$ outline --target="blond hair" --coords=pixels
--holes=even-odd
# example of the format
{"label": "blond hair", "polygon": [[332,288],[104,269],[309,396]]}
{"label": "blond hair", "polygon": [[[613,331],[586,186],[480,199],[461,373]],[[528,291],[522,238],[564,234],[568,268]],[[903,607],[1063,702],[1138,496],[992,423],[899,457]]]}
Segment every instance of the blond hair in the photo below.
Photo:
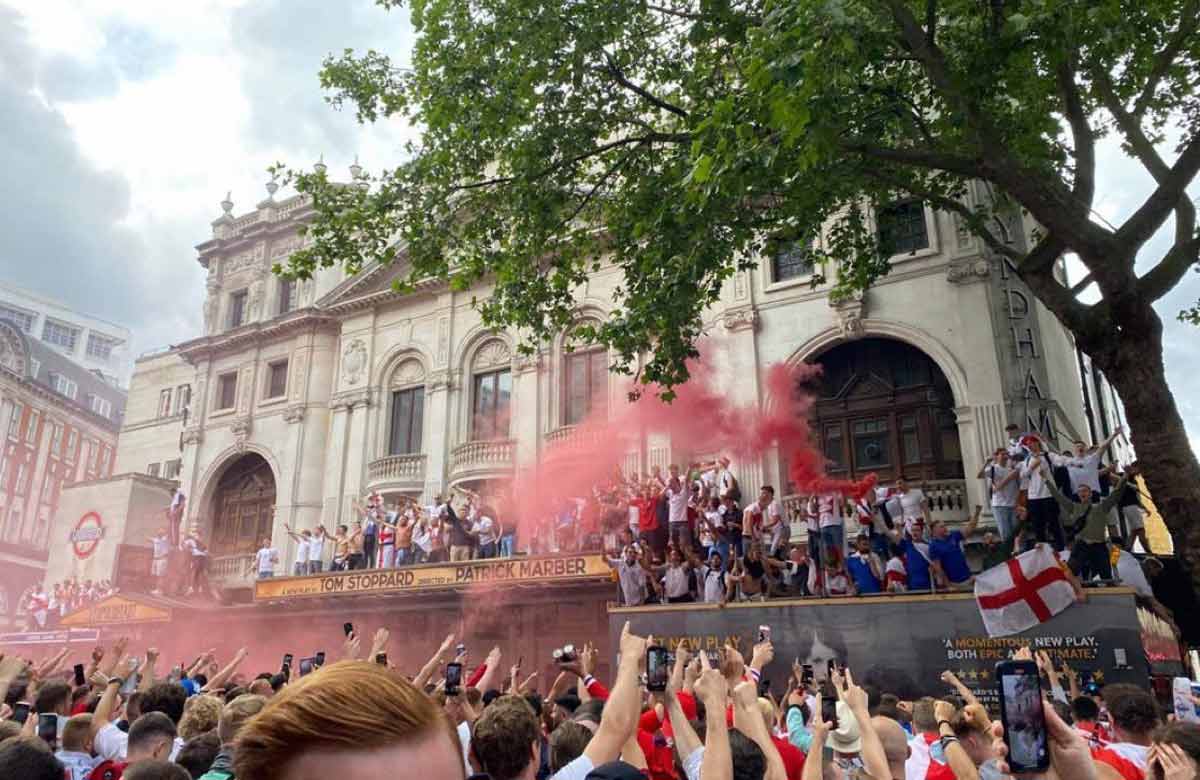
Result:
{"label": "blond hair", "polygon": [[222,745],[232,743],[244,724],[263,709],[268,701],[266,697],[255,694],[244,694],[235,698],[226,705],[221,712],[218,727],[218,736]]}
{"label": "blond hair", "polygon": [[188,698],[184,706],[183,713],[178,725],[179,736],[186,741],[217,728],[222,708],[222,700],[206,693]]}
{"label": "blond hair", "polygon": [[70,717],[65,724],[61,737],[61,745],[64,750],[84,752],[91,737],[92,713],[82,713]]}
{"label": "blond hair", "polygon": [[401,676],[376,663],[361,661],[344,661],[330,665],[284,688],[255,716],[245,723],[236,737],[234,767],[236,776],[264,780],[283,776],[289,764],[308,751],[361,751],[395,746],[398,741],[411,741],[434,731],[441,731],[457,754],[461,749],[456,731],[441,709],[432,700]]}

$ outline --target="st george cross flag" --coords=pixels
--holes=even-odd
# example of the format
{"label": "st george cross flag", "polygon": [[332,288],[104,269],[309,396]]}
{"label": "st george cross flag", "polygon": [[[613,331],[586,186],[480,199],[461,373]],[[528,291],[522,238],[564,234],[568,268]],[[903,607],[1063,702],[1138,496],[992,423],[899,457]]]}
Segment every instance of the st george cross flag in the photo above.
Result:
{"label": "st george cross flag", "polygon": [[1052,548],[1043,542],[1031,550],[981,573],[975,579],[975,593],[984,625],[990,637],[1005,636],[1019,633],[1044,622],[1065,609],[1075,601],[1074,589],[1064,573]]}

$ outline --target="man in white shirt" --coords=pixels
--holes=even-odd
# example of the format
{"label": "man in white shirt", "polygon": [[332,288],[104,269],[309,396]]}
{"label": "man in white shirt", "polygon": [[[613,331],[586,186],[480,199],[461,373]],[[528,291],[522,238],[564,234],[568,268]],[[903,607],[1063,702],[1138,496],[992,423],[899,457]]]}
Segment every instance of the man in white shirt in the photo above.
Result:
{"label": "man in white shirt", "polygon": [[1121,432],[1122,428],[1118,427],[1111,436],[1095,447],[1089,448],[1082,440],[1076,440],[1073,444],[1073,456],[1058,455],[1052,452],[1046,453],[1053,467],[1065,467],[1069,475],[1072,499],[1078,502],[1078,488],[1084,484],[1091,489],[1092,500],[1097,502],[1101,499],[1099,475],[1100,471],[1100,463],[1103,453]]}
{"label": "man in white shirt", "polygon": [[497,551],[496,543],[498,541],[494,519],[487,514],[481,512],[476,519],[470,533],[477,538],[478,547],[476,557],[480,559],[495,558]]}
{"label": "man in white shirt", "polygon": [[609,567],[617,571],[622,597],[623,606],[639,606],[645,603],[646,597],[646,587],[649,581],[647,576],[652,574],[645,561],[646,552],[640,551],[634,544],[626,547],[620,559],[606,559]]}
{"label": "man in white shirt", "polygon": [[670,464],[670,477],[663,491],[663,495],[667,502],[670,539],[678,549],[691,550],[693,543],[691,530],[688,524],[688,508],[690,493],[688,486],[679,476],[679,467],[674,464]]}
{"label": "man in white shirt", "polygon": [[98,761],[92,754],[91,713],[84,713],[70,718],[63,728],[60,740],[62,748],[54,755],[63,765],[66,771],[64,780],[87,780]]}
{"label": "man in white shirt", "polygon": [[697,559],[692,562],[698,575],[701,586],[701,595],[703,602],[725,604],[727,595],[724,574],[724,561],[720,554],[714,551],[710,555],[707,563],[699,563]]}
{"label": "man in white shirt", "polygon": [[1028,450],[1022,440],[1019,427],[1015,424],[1011,423],[1006,426],[1005,430],[1008,437],[1005,447],[1011,461],[1015,463],[1019,463],[1025,460],[1028,455]]}
{"label": "man in white shirt", "polygon": [[262,539],[262,546],[255,555],[256,569],[258,578],[269,578],[274,576],[274,568],[279,559],[278,551],[271,546],[271,542],[269,538]]}
{"label": "man in white shirt", "polygon": [[151,575],[155,578],[155,586],[151,593],[160,596],[166,576],[170,545],[167,529],[162,526],[150,540],[152,547]]}
{"label": "man in white shirt", "polygon": [[323,559],[324,545],[327,535],[323,525],[318,525],[315,530],[309,535],[309,542],[307,572],[309,574],[316,574],[321,572],[323,567]]}
{"label": "man in white shirt", "polygon": [[1028,516],[1038,542],[1052,542],[1055,550],[1060,552],[1065,546],[1065,534],[1058,518],[1059,508],[1046,482],[1048,469],[1043,468],[1043,463],[1049,459],[1042,450],[1042,442],[1034,437],[1029,444],[1029,457],[1023,462],[1021,470],[1022,477],[1028,481],[1027,498]]}
{"label": "man in white shirt", "polygon": [[921,521],[928,528],[931,520],[928,510],[928,503],[922,489],[910,487],[905,477],[899,477],[896,483],[896,492],[893,498],[899,505],[905,531],[911,535],[913,525]]}
{"label": "man in white shirt", "polygon": [[999,448],[994,453],[992,461],[984,465],[979,476],[986,479],[991,495],[990,501],[994,517],[1003,542],[1007,544],[1011,544],[1015,522],[1015,513],[1018,502],[1020,482],[1020,469],[1012,466],[1007,449]]}

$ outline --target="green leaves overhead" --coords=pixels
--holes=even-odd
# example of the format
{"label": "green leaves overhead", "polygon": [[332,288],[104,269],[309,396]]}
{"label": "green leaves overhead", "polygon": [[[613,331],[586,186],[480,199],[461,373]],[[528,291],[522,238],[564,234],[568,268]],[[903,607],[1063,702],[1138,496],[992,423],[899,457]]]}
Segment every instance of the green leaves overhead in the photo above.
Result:
{"label": "green leaves overhead", "polygon": [[[333,186],[316,174],[292,172],[298,189],[312,194],[320,218],[311,228],[314,246],[294,256],[287,272],[304,277],[320,266],[392,261],[398,245],[411,265],[410,280],[445,277],[458,290],[488,279],[495,287],[478,305],[489,325],[518,328],[530,344],[573,323],[576,290],[604,263],[616,263],[623,275],[610,320],[583,334],[615,350],[618,368],[668,388],[684,380],[704,314],[734,270],[754,263],[769,242],[824,236],[815,254],[840,296],[866,288],[889,270],[871,219],[874,208],[909,193],[953,211],[996,252],[1016,253],[991,233],[994,204],[1011,198],[1084,258],[1105,239],[1089,221],[1094,163],[1087,150],[1114,122],[1071,122],[1103,111],[1094,73],[1110,74],[1116,99],[1139,110],[1153,142],[1169,116],[1183,116],[1187,139],[1196,133],[1194,2],[1179,0],[1022,1],[784,0],[416,0],[408,4],[417,37],[409,68],[396,68],[385,55],[344,53],[327,61],[320,77],[334,104],[352,106],[364,122],[400,117],[418,129],[404,165],[369,180],[369,187]],[[1061,300],[1055,311],[1076,329],[1088,314]],[[994,199],[967,198],[975,180],[987,181]]]}

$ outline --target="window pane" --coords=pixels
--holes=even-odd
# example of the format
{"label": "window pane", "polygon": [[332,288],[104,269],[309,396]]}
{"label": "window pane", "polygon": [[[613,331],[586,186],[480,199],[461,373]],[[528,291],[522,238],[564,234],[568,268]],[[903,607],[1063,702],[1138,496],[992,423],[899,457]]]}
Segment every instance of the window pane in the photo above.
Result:
{"label": "window pane", "polygon": [[418,453],[422,452],[423,406],[424,387],[418,387],[405,391],[412,395],[412,415],[410,428],[408,453]]}
{"label": "window pane", "polygon": [[881,208],[878,213],[879,239],[887,254],[909,253],[929,247],[929,242],[925,223],[923,202],[919,201],[904,201]]}
{"label": "window pane", "polygon": [[593,351],[589,357],[591,371],[589,411],[603,417],[607,415],[608,397],[608,378],[607,355],[604,351]]}
{"label": "window pane", "polygon": [[920,456],[919,437],[917,429],[916,419],[914,415],[905,415],[900,418],[901,441],[904,464],[915,464],[920,462]]}
{"label": "window pane", "polygon": [[586,354],[569,354],[566,360],[566,424],[576,424],[583,421],[587,413],[588,387],[588,366]]}
{"label": "window pane", "polygon": [[270,365],[270,370],[268,394],[268,398],[276,398],[284,396],[286,392],[287,375],[288,365],[287,361]]}
{"label": "window pane", "polygon": [[405,454],[410,452],[409,433],[412,415],[412,395],[406,391],[395,391],[392,395],[392,406],[391,429],[389,439],[389,454]]}
{"label": "window pane", "polygon": [[869,421],[856,422],[853,440],[854,454],[854,465],[856,469],[867,469],[881,467],[890,465],[890,457],[886,421],[876,419]]}
{"label": "window pane", "polygon": [[810,241],[795,241],[789,243],[776,252],[772,259],[773,281],[778,282],[811,275],[814,267]]}
{"label": "window pane", "polygon": [[831,467],[844,468],[845,464],[844,452],[841,425],[830,425],[825,427],[824,432],[825,439],[824,444],[824,453],[826,458],[829,462]]}

